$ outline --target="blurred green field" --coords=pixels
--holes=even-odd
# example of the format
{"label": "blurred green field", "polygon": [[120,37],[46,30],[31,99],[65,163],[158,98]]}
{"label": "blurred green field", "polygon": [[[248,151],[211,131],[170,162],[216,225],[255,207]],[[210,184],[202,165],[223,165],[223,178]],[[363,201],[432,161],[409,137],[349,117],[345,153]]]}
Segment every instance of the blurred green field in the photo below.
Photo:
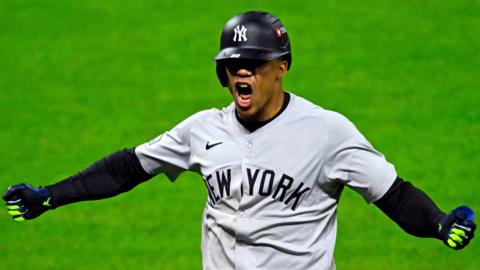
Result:
{"label": "blurred green field", "polygon": [[[349,117],[366,136],[397,168],[399,175],[424,189],[445,212],[461,204],[471,205],[480,214],[480,141],[480,1],[351,1],[347,3],[328,1],[170,1],[5,1],[0,1],[0,190],[23,180],[39,186],[48,184],[73,174],[99,158],[116,150],[145,142],[198,110],[225,106],[231,101],[228,92],[220,87],[215,75],[213,57],[218,49],[220,31],[227,19],[237,13],[248,10],[267,10],[280,17],[290,33],[293,53],[293,65],[285,83],[286,89]],[[185,172],[174,185],[163,176],[159,176],[130,192],[109,200],[74,204],[47,213],[39,219],[21,224],[13,223],[6,212],[0,213],[0,269],[201,269],[200,234],[200,219],[206,196],[201,177]],[[457,252],[448,249],[437,240],[415,238],[406,234],[378,210],[352,191],[346,189],[340,202],[338,235],[335,256],[338,269],[479,269],[480,239],[475,239],[467,249]]]}

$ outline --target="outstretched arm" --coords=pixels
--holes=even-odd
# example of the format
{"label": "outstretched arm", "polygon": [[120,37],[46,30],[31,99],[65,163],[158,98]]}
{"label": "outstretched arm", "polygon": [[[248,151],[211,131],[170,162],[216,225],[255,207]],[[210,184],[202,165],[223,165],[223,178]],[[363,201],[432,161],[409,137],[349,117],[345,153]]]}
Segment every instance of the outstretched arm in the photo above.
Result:
{"label": "outstretched arm", "polygon": [[40,215],[46,211],[64,205],[81,201],[101,199],[111,197],[130,190],[137,185],[153,177],[145,172],[136,156],[134,148],[127,148],[112,154],[96,162],[84,170],[75,175],[49,186],[36,188],[26,184],[20,184],[9,187],[3,198],[7,203],[7,208],[9,212],[16,221],[22,221],[26,219],[32,219]]}
{"label": "outstretched arm", "polygon": [[460,207],[453,210],[448,214],[443,213],[425,193],[408,182],[403,181],[401,178],[397,178],[386,194],[380,199],[375,202],[375,205],[400,226],[403,230],[412,235],[419,237],[427,237],[440,239],[448,246],[454,249],[461,249],[466,246],[473,237],[476,226],[473,220],[473,211],[466,207]]}

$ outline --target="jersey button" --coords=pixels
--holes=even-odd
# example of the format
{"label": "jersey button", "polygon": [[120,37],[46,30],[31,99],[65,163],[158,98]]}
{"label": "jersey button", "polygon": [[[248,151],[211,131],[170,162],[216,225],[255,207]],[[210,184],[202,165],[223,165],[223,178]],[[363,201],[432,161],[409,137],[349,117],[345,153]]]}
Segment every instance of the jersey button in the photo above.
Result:
{"label": "jersey button", "polygon": [[243,163],[248,163],[251,161],[247,158],[244,158],[243,161]]}
{"label": "jersey button", "polygon": [[248,147],[246,148],[251,148],[253,145],[253,143],[249,141],[250,142],[247,142],[246,146]]}
{"label": "jersey button", "polygon": [[245,218],[246,216],[245,212],[241,211],[240,213],[240,217]]}

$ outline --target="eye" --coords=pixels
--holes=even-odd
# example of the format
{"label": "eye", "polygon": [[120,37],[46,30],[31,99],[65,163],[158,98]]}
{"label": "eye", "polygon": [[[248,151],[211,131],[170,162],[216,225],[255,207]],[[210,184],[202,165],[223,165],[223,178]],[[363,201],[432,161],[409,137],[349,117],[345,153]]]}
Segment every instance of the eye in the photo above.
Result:
{"label": "eye", "polygon": [[232,74],[236,74],[240,69],[244,69],[249,71],[254,72],[260,67],[266,64],[267,62],[266,60],[248,59],[236,59],[232,60],[228,60],[224,62],[226,67]]}

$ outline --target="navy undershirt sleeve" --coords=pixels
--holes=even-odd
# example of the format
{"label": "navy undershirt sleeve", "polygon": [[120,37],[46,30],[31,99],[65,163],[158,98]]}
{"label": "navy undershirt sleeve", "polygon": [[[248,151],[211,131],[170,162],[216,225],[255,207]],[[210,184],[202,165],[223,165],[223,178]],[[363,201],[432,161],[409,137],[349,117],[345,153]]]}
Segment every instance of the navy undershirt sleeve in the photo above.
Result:
{"label": "navy undershirt sleeve", "polygon": [[52,185],[46,187],[50,192],[52,197],[51,202],[53,208],[76,202],[90,200],[96,200],[111,197],[130,190],[139,184],[153,177],[145,172],[138,159],[133,148],[127,148],[114,153],[96,162],[86,169],[77,174]]}
{"label": "navy undershirt sleeve", "polygon": [[441,239],[438,233],[438,225],[443,216],[445,215],[425,193],[411,184],[397,177],[397,178],[385,195],[374,203],[381,210],[401,227],[405,231],[413,236],[435,238]]}

